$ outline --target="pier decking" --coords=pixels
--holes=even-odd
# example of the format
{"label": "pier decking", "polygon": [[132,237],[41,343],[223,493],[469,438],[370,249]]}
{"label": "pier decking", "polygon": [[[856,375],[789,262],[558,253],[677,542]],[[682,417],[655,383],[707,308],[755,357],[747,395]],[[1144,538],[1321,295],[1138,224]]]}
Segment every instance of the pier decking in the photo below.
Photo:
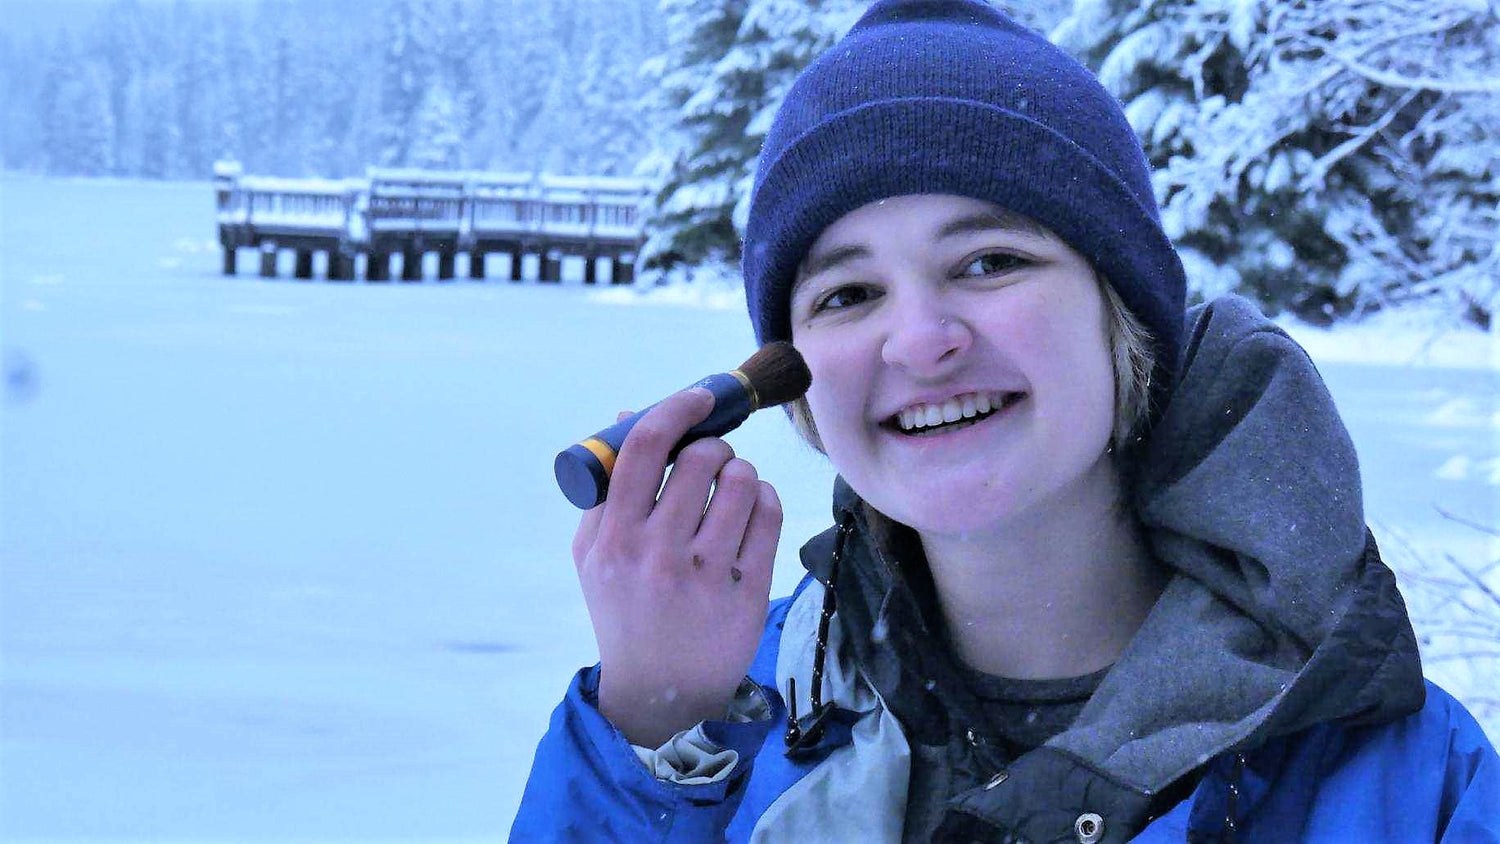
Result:
{"label": "pier decking", "polygon": [[236,275],[240,249],[258,251],[260,276],[276,277],[280,252],[292,251],[294,278],[313,279],[317,253],[323,253],[322,277],[335,281],[389,281],[397,270],[402,281],[423,281],[425,255],[436,253],[436,279],[455,279],[462,256],[469,279],[486,279],[488,255],[507,255],[509,281],[524,281],[525,256],[536,256],[536,281],[559,282],[563,257],[583,257],[585,284],[601,281],[600,265],[603,260],[610,284],[633,282],[636,256],[644,239],[640,206],[650,189],[644,180],[616,177],[589,177],[370,168],[363,179],[297,179],[244,175],[236,162],[218,162],[214,169],[224,275]]}

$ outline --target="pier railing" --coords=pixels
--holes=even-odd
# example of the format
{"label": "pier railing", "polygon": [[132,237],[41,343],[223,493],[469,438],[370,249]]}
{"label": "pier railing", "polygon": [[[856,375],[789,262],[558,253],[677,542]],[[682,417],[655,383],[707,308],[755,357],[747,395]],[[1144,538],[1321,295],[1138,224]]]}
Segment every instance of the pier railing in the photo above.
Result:
{"label": "pier railing", "polygon": [[639,179],[514,173],[453,172],[371,167],[363,179],[294,179],[244,175],[236,162],[218,162],[214,170],[224,274],[235,275],[240,248],[259,251],[261,276],[276,276],[281,251],[293,252],[293,276],[312,279],[318,253],[324,256],[323,275],[330,280],[388,281],[398,269],[402,280],[424,279],[424,257],[436,252],[436,278],[454,279],[462,256],[470,279],[485,279],[490,255],[508,258],[508,277],[521,282],[526,255],[536,256],[536,278],[551,282],[560,280],[563,257],[583,257],[585,283],[596,283],[603,258],[611,284],[633,281],[635,258],[644,239],[641,205],[648,195],[649,183]]}

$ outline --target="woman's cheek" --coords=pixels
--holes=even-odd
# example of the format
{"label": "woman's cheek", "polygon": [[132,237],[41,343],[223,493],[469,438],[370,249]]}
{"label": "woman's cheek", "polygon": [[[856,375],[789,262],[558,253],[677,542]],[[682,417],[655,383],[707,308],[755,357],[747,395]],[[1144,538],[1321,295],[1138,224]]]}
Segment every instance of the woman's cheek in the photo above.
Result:
{"label": "woman's cheek", "polygon": [[1003,348],[1009,348],[1013,352],[1012,363],[1020,363],[1020,358],[1035,350],[1050,349],[1053,343],[1050,339],[1052,332],[1050,310],[1043,302],[1023,301],[1016,307],[1010,308],[988,322],[986,333],[990,339]]}
{"label": "woman's cheek", "polygon": [[833,427],[836,423],[840,409],[847,399],[836,391],[846,389],[851,380],[851,363],[833,354],[827,349],[808,349],[803,355],[813,379],[806,397],[815,420],[821,420],[820,431]]}

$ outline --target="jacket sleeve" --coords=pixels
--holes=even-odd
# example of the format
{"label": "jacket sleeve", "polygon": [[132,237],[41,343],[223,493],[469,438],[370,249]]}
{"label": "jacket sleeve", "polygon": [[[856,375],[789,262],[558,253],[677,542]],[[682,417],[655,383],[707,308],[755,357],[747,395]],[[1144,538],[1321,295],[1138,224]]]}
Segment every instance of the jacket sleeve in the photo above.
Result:
{"label": "jacket sleeve", "polygon": [[[748,680],[766,705],[757,708],[769,717],[747,720],[706,721],[677,736],[657,750],[636,749],[597,709],[598,665],[578,671],[562,702],[554,711],[537,751],[510,837],[511,841],[633,841],[719,841],[739,805],[757,753],[785,709],[774,687],[774,668],[780,642],[781,623],[796,594],[807,584],[805,579],[792,597],[773,601]],[[708,762],[712,769],[690,771],[673,758],[673,743],[694,744],[694,759]],[[705,745],[720,751],[711,755],[701,752]]]}
{"label": "jacket sleeve", "polygon": [[746,722],[708,721],[695,727],[713,744],[736,755],[726,776],[692,778],[698,783],[673,782],[658,778],[644,763],[626,738],[597,710],[598,665],[577,672],[563,702],[555,709],[538,749],[510,837],[512,841],[716,841],[736,810],[755,755],[774,722],[772,718]]}
{"label": "jacket sleeve", "polygon": [[1450,812],[1440,840],[1444,842],[1492,842],[1500,844],[1500,756],[1472,715],[1443,692],[1452,722],[1443,789],[1443,809]]}
{"label": "jacket sleeve", "polygon": [[1445,690],[1428,680],[1425,706],[1417,713],[1397,721],[1345,731],[1335,727],[1326,728],[1327,740],[1307,743],[1305,752],[1316,756],[1309,767],[1316,769],[1312,781],[1290,777],[1278,785],[1283,810],[1300,800],[1312,801],[1308,812],[1281,812],[1268,829],[1286,832],[1299,841],[1333,842],[1360,841],[1442,842],[1446,844],[1500,844],[1500,758],[1473,716]]}

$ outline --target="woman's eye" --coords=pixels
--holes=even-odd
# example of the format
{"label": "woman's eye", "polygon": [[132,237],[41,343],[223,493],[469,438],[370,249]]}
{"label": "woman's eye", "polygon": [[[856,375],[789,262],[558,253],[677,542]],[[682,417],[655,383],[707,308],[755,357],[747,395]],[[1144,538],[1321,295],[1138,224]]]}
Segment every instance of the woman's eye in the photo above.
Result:
{"label": "woman's eye", "polygon": [[827,310],[839,310],[861,304],[869,299],[870,292],[867,288],[854,286],[845,286],[834,289],[817,301],[813,308],[813,314]]}
{"label": "woman's eye", "polygon": [[961,271],[959,275],[972,277],[993,275],[1023,266],[1031,262],[1010,253],[998,252],[982,254],[970,261]]}

